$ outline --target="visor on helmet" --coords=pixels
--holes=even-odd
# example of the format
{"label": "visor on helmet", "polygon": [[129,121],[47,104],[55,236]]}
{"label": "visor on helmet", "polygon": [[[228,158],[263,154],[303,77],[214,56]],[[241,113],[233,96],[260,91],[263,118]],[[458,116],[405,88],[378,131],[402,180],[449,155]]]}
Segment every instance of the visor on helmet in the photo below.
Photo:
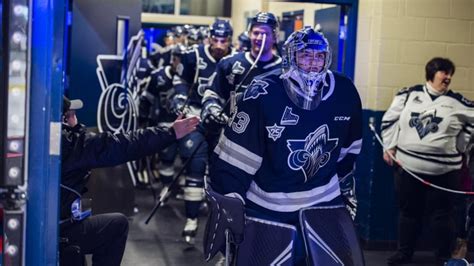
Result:
{"label": "visor on helmet", "polygon": [[287,93],[296,105],[306,110],[313,110],[319,106],[322,96],[322,90],[325,85],[325,81],[327,72],[331,63],[331,53],[328,42],[322,33],[315,31],[310,27],[306,27],[301,30],[295,32],[291,34],[285,43],[283,49],[283,74],[281,75]]}

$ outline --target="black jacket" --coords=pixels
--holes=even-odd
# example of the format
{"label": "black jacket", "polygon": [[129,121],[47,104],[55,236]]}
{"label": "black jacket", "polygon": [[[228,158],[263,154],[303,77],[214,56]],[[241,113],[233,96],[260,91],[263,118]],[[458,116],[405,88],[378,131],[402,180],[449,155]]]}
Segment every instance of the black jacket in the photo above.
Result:
{"label": "black jacket", "polygon": [[[62,151],[61,155],[62,163],[61,185],[66,186],[82,194],[86,192],[86,184],[90,174],[90,170],[94,168],[109,167],[121,164],[130,161],[138,159],[145,156],[154,154],[172,144],[176,139],[174,130],[156,127],[138,130],[127,134],[120,134],[104,133],[96,134],[87,132],[85,126],[79,124],[73,128],[63,124],[62,137]],[[61,187],[61,211],[60,215],[61,219],[66,219],[70,217],[70,209],[72,202],[78,197],[74,193]]]}

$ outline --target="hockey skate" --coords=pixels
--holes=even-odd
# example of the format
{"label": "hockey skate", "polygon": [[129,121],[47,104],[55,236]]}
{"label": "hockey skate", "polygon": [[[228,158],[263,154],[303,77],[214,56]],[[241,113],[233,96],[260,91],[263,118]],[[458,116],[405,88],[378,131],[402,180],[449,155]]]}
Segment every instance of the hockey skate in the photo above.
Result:
{"label": "hockey skate", "polygon": [[198,219],[196,218],[194,219],[188,218],[187,217],[185,226],[183,230],[182,235],[183,236],[186,243],[190,245],[194,245],[195,243],[195,238],[197,233],[198,223]]}

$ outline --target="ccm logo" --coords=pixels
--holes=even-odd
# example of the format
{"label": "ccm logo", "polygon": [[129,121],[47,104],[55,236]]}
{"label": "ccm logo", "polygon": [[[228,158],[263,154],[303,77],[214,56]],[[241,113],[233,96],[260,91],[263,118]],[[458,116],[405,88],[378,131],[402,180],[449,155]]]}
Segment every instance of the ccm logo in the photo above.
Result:
{"label": "ccm logo", "polygon": [[349,121],[351,118],[352,117],[346,116],[335,116],[334,119],[334,121]]}

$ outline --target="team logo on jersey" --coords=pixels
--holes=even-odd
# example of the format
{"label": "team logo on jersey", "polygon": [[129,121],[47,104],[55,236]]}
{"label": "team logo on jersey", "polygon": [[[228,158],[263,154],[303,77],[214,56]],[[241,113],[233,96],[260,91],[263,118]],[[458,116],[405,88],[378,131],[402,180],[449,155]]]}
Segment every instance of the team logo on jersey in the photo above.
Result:
{"label": "team logo on jersey", "polygon": [[436,116],[436,110],[431,110],[420,113],[412,112],[411,114],[411,118],[409,121],[409,126],[416,129],[420,139],[423,139],[427,134],[437,132],[439,128],[439,123],[444,119]]}
{"label": "team logo on jersey", "polygon": [[227,75],[226,78],[227,79],[229,84],[233,85],[234,84],[234,80],[235,76],[232,72],[231,74]]}
{"label": "team logo on jersey", "polygon": [[279,126],[278,127],[276,123],[272,126],[266,126],[266,128],[268,132],[268,137],[272,139],[275,141],[279,138],[280,138],[282,133],[285,128],[286,127]]}
{"label": "team logo on jersey", "polygon": [[239,74],[240,75],[244,73],[245,69],[245,68],[241,66],[241,62],[238,61],[233,64],[232,69],[230,74],[226,76],[226,80],[227,79],[229,84],[233,85],[235,80],[235,75]]}
{"label": "team logo on jersey", "polygon": [[289,167],[294,171],[302,170],[305,177],[305,183],[309,179],[315,176],[319,169],[325,166],[329,161],[331,157],[331,152],[337,147],[339,139],[337,138],[330,138],[329,129],[327,125],[322,125],[304,139],[298,140],[287,140],[287,146],[290,151],[287,162]]}
{"label": "team logo on jersey", "polygon": [[233,64],[232,69],[232,73],[235,74],[243,74],[245,70],[244,66],[243,68],[240,61],[237,61]]}
{"label": "team logo on jersey", "polygon": [[280,122],[281,125],[295,125],[298,123],[299,117],[298,115],[292,113],[292,108],[287,106],[286,106]]}
{"label": "team logo on jersey", "polygon": [[260,80],[258,80],[254,79],[248,87],[244,94],[243,101],[245,101],[251,99],[257,99],[260,95],[264,95],[268,94],[267,90],[264,88],[268,87],[269,84],[267,82]]}
{"label": "team logo on jersey", "polygon": [[200,57],[198,60],[198,69],[202,70],[206,69],[208,65],[204,60],[204,59]]}
{"label": "team logo on jersey", "polygon": [[415,103],[421,104],[422,102],[419,97],[418,95],[414,97],[416,98],[413,99],[414,104]]}
{"label": "team logo on jersey", "polygon": [[205,90],[211,86],[216,75],[216,72],[214,72],[209,78],[199,77],[198,80],[198,86],[197,90],[199,95],[202,96],[204,95]]}
{"label": "team logo on jersey", "polygon": [[162,76],[158,76],[157,80],[157,84],[158,86],[162,86],[165,85],[166,81]]}

